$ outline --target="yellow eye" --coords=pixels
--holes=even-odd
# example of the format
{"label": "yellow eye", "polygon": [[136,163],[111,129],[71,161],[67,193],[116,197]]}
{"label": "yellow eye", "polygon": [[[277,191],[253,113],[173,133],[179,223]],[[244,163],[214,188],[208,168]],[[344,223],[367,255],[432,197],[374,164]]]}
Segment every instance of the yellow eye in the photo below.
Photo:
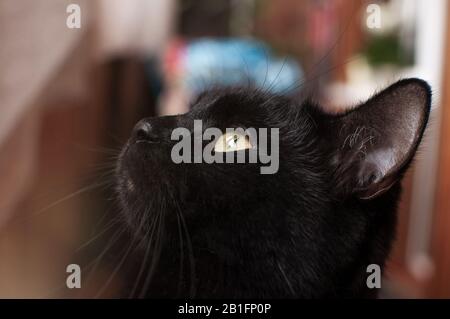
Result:
{"label": "yellow eye", "polygon": [[248,149],[252,148],[250,141],[248,136],[244,135],[234,132],[230,133],[227,133],[221,136],[217,141],[214,147],[214,152],[230,152]]}

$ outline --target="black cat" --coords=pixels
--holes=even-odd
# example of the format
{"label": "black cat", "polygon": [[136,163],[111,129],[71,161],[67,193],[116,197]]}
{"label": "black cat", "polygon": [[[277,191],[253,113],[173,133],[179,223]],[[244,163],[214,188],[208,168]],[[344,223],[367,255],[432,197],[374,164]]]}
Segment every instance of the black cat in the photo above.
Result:
{"label": "black cat", "polygon": [[[400,80],[361,105],[344,114],[330,115],[308,101],[300,104],[285,97],[250,89],[228,89],[205,92],[193,103],[191,111],[183,115],[144,119],[136,125],[132,135],[122,152],[117,168],[118,192],[125,214],[136,240],[143,246],[141,275],[138,279],[141,296],[153,297],[248,298],[319,298],[376,297],[377,289],[367,288],[367,265],[376,264],[383,268],[395,234],[396,208],[400,194],[400,180],[411,162],[423,135],[430,111],[431,91],[427,83],[418,79]],[[202,120],[204,130],[209,127],[226,128],[279,128],[279,167],[275,174],[261,174],[262,162],[237,164],[223,163],[174,163],[171,153],[176,141],[171,138],[173,129],[181,127],[193,130],[194,120]],[[246,138],[242,148],[232,148],[240,143],[232,139],[230,149],[214,149],[213,153],[245,153],[248,157],[252,147]]]}

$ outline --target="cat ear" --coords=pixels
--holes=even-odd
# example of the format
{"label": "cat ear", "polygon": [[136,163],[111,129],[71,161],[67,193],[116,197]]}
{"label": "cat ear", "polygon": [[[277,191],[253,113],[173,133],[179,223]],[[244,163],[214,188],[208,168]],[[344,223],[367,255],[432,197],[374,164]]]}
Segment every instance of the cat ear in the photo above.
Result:
{"label": "cat ear", "polygon": [[394,84],[376,95],[365,103],[342,115],[325,116],[321,123],[332,149],[331,163],[336,181],[335,185],[338,192],[344,195],[355,195],[362,199],[372,199],[389,190],[391,186],[400,179],[410,163],[422,138],[428,120],[431,104],[431,89],[427,83],[418,79],[405,79]]}

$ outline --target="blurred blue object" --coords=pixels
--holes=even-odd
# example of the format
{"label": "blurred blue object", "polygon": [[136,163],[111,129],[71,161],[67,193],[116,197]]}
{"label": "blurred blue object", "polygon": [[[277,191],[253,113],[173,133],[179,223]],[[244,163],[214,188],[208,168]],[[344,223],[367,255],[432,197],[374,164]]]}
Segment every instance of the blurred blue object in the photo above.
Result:
{"label": "blurred blue object", "polygon": [[275,57],[267,45],[260,41],[243,39],[228,39],[224,40],[205,39],[190,41],[185,49],[184,65],[185,69],[184,80],[189,88],[194,94],[213,86],[233,86],[250,84],[273,93],[289,94],[296,90],[303,77],[303,73],[300,66],[294,59],[287,57]]}

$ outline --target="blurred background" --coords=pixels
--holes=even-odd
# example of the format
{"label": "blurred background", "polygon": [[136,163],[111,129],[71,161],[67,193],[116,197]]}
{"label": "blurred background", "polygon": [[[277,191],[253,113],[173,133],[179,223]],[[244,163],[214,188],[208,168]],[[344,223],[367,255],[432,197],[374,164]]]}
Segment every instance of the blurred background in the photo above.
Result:
{"label": "blurred background", "polygon": [[[450,298],[450,145],[446,142],[450,137],[450,7],[445,0],[396,0],[374,1],[350,0],[55,0],[0,0],[0,297],[43,298],[68,297],[115,297],[123,283],[120,273],[126,256],[108,249],[113,243],[113,226],[117,219],[111,176],[117,154],[135,123],[142,117],[186,112],[192,96],[211,85],[252,84],[276,93],[294,96],[312,96],[331,111],[342,110],[370,97],[373,93],[400,78],[411,76],[423,78],[431,83],[434,93],[431,125],[416,161],[403,182],[405,189],[399,212],[399,233],[382,288],[381,298]],[[75,263],[82,267],[82,289],[66,288],[66,266]]]}

